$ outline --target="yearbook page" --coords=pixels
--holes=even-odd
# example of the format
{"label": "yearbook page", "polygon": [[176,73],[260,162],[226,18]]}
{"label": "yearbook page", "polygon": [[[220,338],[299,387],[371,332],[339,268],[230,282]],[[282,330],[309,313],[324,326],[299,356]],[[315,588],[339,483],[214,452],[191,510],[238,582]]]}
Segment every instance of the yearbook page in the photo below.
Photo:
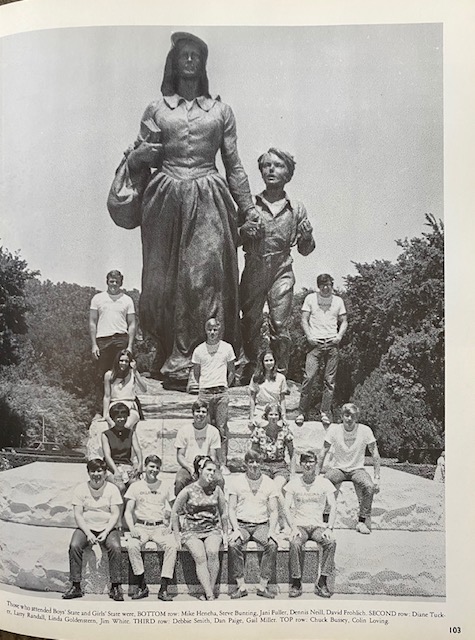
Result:
{"label": "yearbook page", "polygon": [[143,636],[311,639],[475,637],[472,534],[475,524],[470,474],[475,440],[470,409],[474,356],[471,336],[473,252],[474,76],[475,5],[470,1],[407,2],[335,1],[160,3],[149,0],[24,0],[0,6],[1,159],[0,296],[0,630],[35,637],[66,639]]}

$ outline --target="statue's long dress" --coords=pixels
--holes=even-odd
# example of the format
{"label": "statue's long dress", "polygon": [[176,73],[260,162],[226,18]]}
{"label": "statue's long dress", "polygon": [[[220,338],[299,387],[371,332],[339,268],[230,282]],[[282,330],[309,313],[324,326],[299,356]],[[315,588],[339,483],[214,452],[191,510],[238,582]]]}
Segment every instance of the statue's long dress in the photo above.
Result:
{"label": "statue's long dress", "polygon": [[[141,224],[143,252],[142,292],[140,302],[140,320],[142,329],[152,335],[156,342],[158,363],[164,376],[179,379],[187,378],[193,350],[204,338],[204,323],[210,317],[219,317],[224,328],[223,339],[232,344],[237,354],[240,348],[236,212],[233,199],[243,213],[253,206],[248,181],[237,152],[235,119],[231,107],[211,98],[199,97],[189,107],[181,96],[175,95],[150,103],[145,112],[141,122],[153,119],[160,129],[164,153],[162,167],[158,170],[145,169],[141,175],[131,177],[125,157],[118,169],[109,194],[108,207],[113,220],[120,226],[131,229]],[[226,173],[227,182],[218,172],[214,161],[220,149]]]}

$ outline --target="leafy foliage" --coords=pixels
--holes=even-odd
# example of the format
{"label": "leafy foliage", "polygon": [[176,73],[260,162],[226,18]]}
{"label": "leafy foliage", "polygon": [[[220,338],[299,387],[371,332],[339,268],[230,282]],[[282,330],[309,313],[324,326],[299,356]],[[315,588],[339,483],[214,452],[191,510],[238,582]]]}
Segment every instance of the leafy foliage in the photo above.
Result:
{"label": "leafy foliage", "polygon": [[28,281],[36,276],[38,272],[30,271],[27,267],[27,263],[20,258],[18,254],[13,255],[3,247],[0,247],[0,365],[9,365],[18,361],[18,336],[25,334],[27,330],[26,313],[28,308],[25,293],[25,286]]}
{"label": "leafy foliage", "polygon": [[87,430],[88,422],[88,415],[83,409],[81,401],[69,393],[57,387],[48,384],[35,382],[19,377],[15,367],[11,367],[4,377],[0,392],[0,413],[4,426],[1,432],[1,446],[27,446],[42,439],[42,418],[44,414],[46,439],[70,448],[78,446]]}

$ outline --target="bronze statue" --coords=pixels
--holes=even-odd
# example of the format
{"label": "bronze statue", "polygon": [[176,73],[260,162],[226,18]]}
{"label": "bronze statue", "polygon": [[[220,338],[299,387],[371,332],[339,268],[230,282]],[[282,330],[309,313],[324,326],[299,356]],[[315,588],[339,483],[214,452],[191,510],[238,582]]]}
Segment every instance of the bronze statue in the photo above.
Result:
{"label": "bronze statue", "polygon": [[[154,337],[157,349],[152,375],[165,378],[170,385],[187,382],[193,349],[204,339],[203,327],[208,317],[216,317],[223,327],[223,337],[239,354],[240,340],[238,284],[236,203],[246,218],[255,216],[247,177],[238,155],[235,117],[229,106],[210,96],[206,71],[208,46],[193,34],[179,32],[172,35],[172,46],[167,58],[161,87],[163,98],[152,102],[145,110],[137,139],[118,168],[108,199],[108,209],[115,223],[126,228],[141,226],[143,249],[142,291],[139,308],[142,329]],[[226,173],[226,181],[217,171],[215,160],[218,150],[221,154]],[[251,236],[258,226],[250,220]]]}
{"label": "bronze statue", "polygon": [[265,186],[264,191],[256,196],[256,212],[250,215],[256,216],[257,229],[249,228],[249,220],[240,227],[245,255],[245,267],[242,275],[240,289],[241,299],[243,348],[248,361],[241,378],[241,383],[247,382],[254,371],[261,346],[261,331],[264,303],[268,304],[269,312],[270,346],[275,355],[278,372],[286,374],[290,352],[289,322],[291,315],[295,279],[292,267],[291,248],[296,245],[300,254],[307,256],[315,249],[315,243],[305,207],[301,202],[289,199],[284,189],[293,176],[295,165],[294,158],[287,152],[275,148],[271,148],[259,157],[258,163]]}

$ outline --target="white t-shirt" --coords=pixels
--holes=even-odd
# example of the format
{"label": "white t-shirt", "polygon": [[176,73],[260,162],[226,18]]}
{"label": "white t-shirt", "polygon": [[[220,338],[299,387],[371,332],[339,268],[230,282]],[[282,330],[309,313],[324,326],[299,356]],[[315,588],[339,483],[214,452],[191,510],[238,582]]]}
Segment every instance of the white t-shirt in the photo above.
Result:
{"label": "white t-shirt", "polygon": [[328,297],[324,297],[317,291],[306,296],[301,311],[310,312],[309,320],[310,330],[310,335],[311,339],[331,338],[336,336],[338,332],[338,318],[342,315],[346,314],[346,309],[342,298],[333,294]]}
{"label": "white t-shirt", "polygon": [[254,495],[250,487],[246,474],[243,473],[231,478],[229,482],[229,495],[237,495],[236,515],[238,520],[257,524],[267,522],[269,518],[268,502],[269,498],[278,496],[275,485],[271,478],[263,474],[261,475],[259,488]]}
{"label": "white t-shirt", "polygon": [[175,442],[176,449],[185,449],[184,455],[186,462],[192,465],[196,456],[201,455],[210,455],[211,451],[217,449],[221,449],[221,440],[219,432],[217,428],[209,424],[204,429],[195,429],[192,424],[182,426],[178,431]]}
{"label": "white t-shirt", "polygon": [[169,502],[174,500],[173,485],[164,485],[163,481],[159,480],[153,484],[149,484],[143,479],[130,484],[125,495],[125,499],[131,499],[135,501],[135,518],[147,521],[163,521],[165,518],[165,513],[171,511]]}
{"label": "white t-shirt", "polygon": [[322,476],[316,476],[315,480],[310,484],[306,484],[303,480],[301,476],[296,476],[287,483],[284,487],[284,493],[292,495],[293,500],[291,510],[293,517],[293,523],[297,526],[313,526],[324,527],[323,514],[326,503],[335,493],[335,487],[331,482]]}
{"label": "white t-shirt", "polygon": [[99,490],[92,489],[87,481],[77,486],[73,492],[72,503],[73,506],[82,506],[84,519],[89,528],[94,531],[101,531],[105,529],[110,518],[112,505],[122,505],[122,498],[119,490],[114,484],[106,481]]}
{"label": "white t-shirt", "polygon": [[90,309],[98,311],[98,320],[97,324],[96,337],[108,337],[117,333],[123,334],[128,332],[127,315],[135,313],[134,304],[131,297],[121,292],[116,296],[111,296],[107,291],[96,294],[91,300]]}
{"label": "white t-shirt", "polygon": [[252,377],[249,386],[249,390],[257,394],[255,402],[257,408],[262,409],[269,403],[275,403],[280,404],[281,398],[282,395],[287,393],[288,389],[285,376],[277,371],[275,380],[268,380],[266,379],[260,384],[254,381],[254,377]]}
{"label": "white t-shirt", "polygon": [[195,348],[192,357],[192,363],[201,365],[200,371],[199,388],[204,389],[221,386],[227,387],[227,367],[228,363],[234,361],[236,357],[232,346],[228,343],[221,340],[215,353],[210,354],[208,350],[208,346],[206,342],[199,345]]}
{"label": "white t-shirt", "polygon": [[333,467],[345,471],[351,471],[364,468],[366,446],[376,441],[371,428],[363,424],[357,423],[351,432],[346,431],[343,424],[331,424],[325,437],[325,442],[331,444],[333,449]]}
{"label": "white t-shirt", "polygon": [[[310,451],[318,455],[322,449],[327,431],[321,422],[306,421],[300,426],[295,423],[290,423],[290,429],[294,439],[294,450],[298,457],[303,453]],[[326,455],[323,471],[327,470],[333,467],[333,451],[331,448]]]}

